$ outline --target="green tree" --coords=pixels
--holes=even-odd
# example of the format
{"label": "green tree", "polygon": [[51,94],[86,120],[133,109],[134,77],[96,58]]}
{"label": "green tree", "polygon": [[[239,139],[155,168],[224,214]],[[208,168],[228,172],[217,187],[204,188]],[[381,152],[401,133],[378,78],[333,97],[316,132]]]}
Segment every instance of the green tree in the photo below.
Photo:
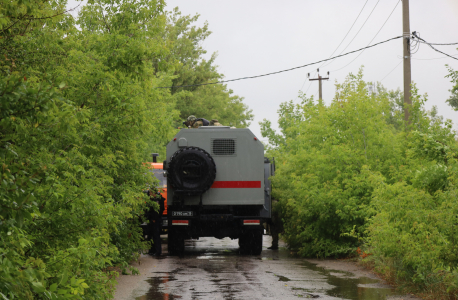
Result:
{"label": "green tree", "polygon": [[[360,72],[356,75],[349,75],[345,82],[337,86],[336,97],[330,106],[326,106],[320,101],[316,102],[302,94],[300,105],[295,105],[291,102],[282,104],[279,113],[279,123],[283,134],[274,138],[281,145],[269,154],[277,157],[278,171],[273,179],[275,197],[279,198],[284,209],[285,223],[285,236],[289,244],[294,248],[298,248],[303,255],[318,256],[344,255],[352,251],[359,241],[344,234],[356,230],[356,234],[363,234],[366,218],[370,216],[369,207],[373,188],[367,178],[369,173],[376,171],[388,174],[392,166],[400,165],[400,147],[396,145],[399,138],[394,134],[394,130],[387,122],[387,116],[390,112],[389,93],[370,94]],[[271,132],[263,130],[265,136]],[[264,123],[264,129],[269,127]]]}
{"label": "green tree", "polygon": [[458,295],[456,244],[458,233],[455,228],[457,209],[456,200],[458,196],[457,182],[458,162],[458,146],[455,140],[455,134],[451,129],[450,123],[440,126],[434,125],[422,132],[416,130],[406,137],[407,148],[405,163],[391,174],[392,180],[383,176],[373,176],[374,190],[372,197],[372,205],[376,214],[369,221],[365,248],[374,255],[369,258],[379,271],[393,274],[394,279],[413,284],[420,290],[429,291],[434,290],[437,297],[452,298]]}
{"label": "green tree", "polygon": [[450,98],[447,100],[446,101],[454,110],[458,110],[458,71],[454,71],[452,68],[448,67],[449,73],[446,77],[450,78],[452,83],[454,84],[454,85],[451,90],[450,89],[451,94]]}
{"label": "green tree", "polygon": [[190,115],[194,115],[208,119],[218,119],[221,124],[244,128],[248,126],[253,118],[252,112],[239,96],[234,95],[232,90],[221,84],[209,85],[199,85],[223,80],[224,76],[217,72],[215,61],[217,56],[214,52],[209,59],[205,59],[206,50],[201,46],[211,33],[206,22],[200,29],[193,24],[198,20],[199,15],[191,16],[182,16],[180,10],[176,8],[167,14],[167,23],[163,38],[171,50],[159,61],[169,61],[174,62],[174,68],[171,92],[174,96],[176,108],[180,113],[176,121],[176,126],[182,126],[182,122]]}
{"label": "green tree", "polygon": [[138,225],[149,200],[141,191],[153,180],[142,165],[149,153],[161,149],[176,131],[175,127],[181,111],[188,108],[178,103],[186,96],[213,105],[215,116],[237,126],[245,126],[252,117],[242,99],[220,85],[200,89],[176,91],[156,88],[192,80],[192,74],[198,72],[197,81],[220,77],[211,61],[201,60],[203,49],[195,43],[209,35],[206,28],[187,28],[196,20],[186,17],[173,19],[164,10],[165,3],[160,0],[113,0],[91,1],[82,7],[77,20],[65,12],[66,1],[42,2],[14,2],[3,0],[0,6],[0,73],[0,160],[2,179],[0,194],[0,298],[17,299],[104,299],[112,297],[116,273],[109,269],[115,265],[123,267],[143,249],[150,247],[143,239]]}
{"label": "green tree", "polygon": [[261,123],[263,136],[268,137],[271,147],[268,154],[277,158],[277,172],[273,179],[273,195],[279,199],[285,224],[284,237],[290,246],[306,256],[331,256],[354,255],[358,246],[371,255],[366,259],[371,261],[377,270],[405,283],[409,283],[425,291],[436,290],[436,295],[445,299],[457,297],[458,293],[456,244],[458,240],[456,225],[458,187],[458,144],[450,120],[444,121],[435,108],[428,112],[423,107],[428,98],[420,96],[415,84],[412,88],[412,104],[410,125],[404,124],[400,92],[388,91],[380,85],[375,93],[369,93],[361,74],[349,75],[344,83],[337,85],[336,95],[329,107],[300,94],[301,104],[283,103],[279,111],[280,134],[272,130],[268,120]]}
{"label": "green tree", "polygon": [[[171,72],[165,67],[155,67],[153,58],[163,55],[167,50],[161,38],[165,26],[164,3],[159,1],[100,1],[88,3],[81,11],[77,25],[70,16],[63,13],[64,3],[44,3],[42,9],[36,12],[35,3],[17,4],[22,15],[10,17],[2,28],[1,50],[3,75],[0,81],[0,141],[0,156],[2,168],[2,183],[0,206],[0,292],[3,297],[24,299],[57,298],[94,299],[111,297],[114,287],[115,274],[107,269],[115,264],[126,265],[139,249],[150,247],[142,240],[138,223],[147,199],[141,191],[152,179],[142,167],[143,155],[147,150],[147,141],[152,134],[156,140],[165,140],[173,130],[172,123],[176,115],[170,91],[153,88],[171,84]],[[22,30],[23,25],[36,22],[36,26]]]}
{"label": "green tree", "polygon": [[[299,249],[304,256],[320,256],[345,255],[353,251],[360,242],[367,227],[366,220],[375,213],[371,207],[371,202],[374,185],[369,179],[371,174],[379,174],[386,177],[390,183],[396,180],[391,174],[404,164],[406,147],[403,142],[405,138],[404,125],[402,118],[402,108],[399,102],[399,92],[391,92],[381,87],[374,93],[368,91],[368,83],[363,82],[361,70],[357,75],[350,74],[344,83],[338,84],[335,98],[329,106],[300,94],[301,104],[284,103],[280,106],[279,119],[280,134],[275,133],[266,119],[261,123],[262,133],[273,147],[268,154],[276,157],[278,167],[276,175],[273,179],[274,195],[280,200],[285,218],[285,237],[291,247]],[[414,86],[413,93],[412,128],[423,130],[429,126],[431,122],[421,105],[427,100],[421,97]]]}

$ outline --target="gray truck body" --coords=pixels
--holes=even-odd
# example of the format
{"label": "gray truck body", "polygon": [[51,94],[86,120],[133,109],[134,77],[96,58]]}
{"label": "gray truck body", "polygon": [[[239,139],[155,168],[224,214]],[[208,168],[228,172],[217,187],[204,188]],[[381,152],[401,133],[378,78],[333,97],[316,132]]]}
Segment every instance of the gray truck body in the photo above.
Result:
{"label": "gray truck body", "polygon": [[[259,254],[262,248],[262,242],[263,224],[270,221],[271,213],[271,189],[269,177],[273,175],[274,169],[270,161],[264,157],[264,147],[249,129],[239,129],[222,126],[206,126],[195,129],[182,129],[167,146],[164,167],[167,173],[168,224],[169,238],[169,251],[180,253],[184,250],[183,240],[189,238],[197,238],[205,236],[238,238],[242,253]],[[197,187],[183,188],[182,181],[190,180],[193,184],[214,171],[207,171],[207,168],[214,168],[216,174],[212,174],[205,184],[205,188]]]}

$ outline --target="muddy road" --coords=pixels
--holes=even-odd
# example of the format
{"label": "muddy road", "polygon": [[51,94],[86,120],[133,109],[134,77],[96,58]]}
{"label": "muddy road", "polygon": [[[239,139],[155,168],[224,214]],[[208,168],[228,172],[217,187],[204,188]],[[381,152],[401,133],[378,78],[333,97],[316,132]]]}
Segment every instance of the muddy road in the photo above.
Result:
{"label": "muddy road", "polygon": [[299,259],[282,246],[278,251],[267,250],[271,241],[270,236],[264,236],[263,252],[258,256],[247,256],[238,254],[238,240],[207,238],[186,241],[185,255],[177,257],[167,255],[166,236],[163,245],[163,254],[160,258],[144,255],[133,265],[139,269],[141,275],[124,275],[119,278],[119,282],[115,296],[116,300],[127,299],[131,300],[216,299],[348,299],[354,300],[419,299],[409,295],[397,295],[393,288],[384,284],[373,275],[353,263],[330,260],[318,261]]}

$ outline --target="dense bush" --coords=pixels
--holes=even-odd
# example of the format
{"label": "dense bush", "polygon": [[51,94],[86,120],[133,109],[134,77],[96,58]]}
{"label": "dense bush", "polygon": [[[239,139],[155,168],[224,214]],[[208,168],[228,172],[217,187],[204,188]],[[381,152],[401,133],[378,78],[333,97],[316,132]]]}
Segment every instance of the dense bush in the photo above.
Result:
{"label": "dense bush", "polygon": [[423,134],[419,132],[413,132],[407,140],[408,145],[406,165],[393,174],[399,181],[389,185],[382,176],[374,176],[373,180],[376,187],[373,196],[373,206],[376,214],[369,222],[368,234],[366,247],[374,255],[369,259],[375,262],[378,270],[403,281],[412,282],[426,290],[436,289],[442,287],[445,295],[447,291],[458,296],[458,262],[457,249],[458,233],[457,229],[458,197],[457,181],[458,167],[458,147],[451,134],[446,138],[437,133]]}
{"label": "dense bush", "polygon": [[[89,7],[82,9],[80,25],[83,31],[75,30],[72,18],[66,15],[43,24],[37,24],[22,38],[17,39],[12,32],[3,42],[3,51],[10,45],[15,50],[22,49],[21,53],[6,52],[0,81],[1,141],[0,153],[2,168],[2,178],[0,222],[0,292],[7,299],[73,298],[78,299],[109,298],[114,288],[114,274],[107,268],[128,261],[140,250],[149,247],[141,238],[137,222],[147,200],[141,191],[151,180],[141,166],[148,136],[154,131],[157,138],[166,138],[168,131],[159,128],[168,123],[170,131],[174,107],[166,104],[168,92],[152,89],[154,85],[170,83],[168,76],[152,76],[152,70],[145,59],[162,51],[161,46],[146,37],[163,26],[152,18],[149,32],[130,25],[128,19],[124,25],[112,21],[110,35],[100,35],[100,24],[89,24],[93,30],[85,30],[84,14],[97,15],[97,7]],[[149,12],[146,17],[160,15],[162,3],[148,2]],[[49,4],[47,15],[56,15],[59,9]],[[130,28],[131,36],[128,41],[123,29]],[[152,108],[156,113],[155,119],[150,117]]]}
{"label": "dense bush", "polygon": [[366,227],[366,220],[372,213],[370,206],[373,188],[368,175],[374,172],[389,175],[392,167],[402,164],[402,136],[397,134],[393,124],[389,124],[388,120],[399,122],[399,116],[393,115],[391,108],[390,94],[383,90],[376,94],[368,93],[361,71],[358,75],[350,75],[345,83],[338,86],[336,97],[329,106],[302,95],[302,103],[295,105],[291,102],[283,105],[280,110],[283,137],[275,135],[269,128],[269,124],[264,123],[263,132],[272,140],[280,141],[278,147],[270,152],[278,161],[278,170],[273,180],[275,196],[279,198],[283,208],[286,222],[284,235],[291,246],[298,249],[302,255],[324,257],[328,256],[345,255],[353,251],[358,242],[355,238],[345,234],[353,231],[354,235],[362,236]]}
{"label": "dense bush", "polygon": [[[150,245],[142,239],[139,221],[148,200],[142,191],[153,180],[142,164],[152,152],[165,152],[161,147],[174,135],[181,111],[189,109],[178,101],[184,92],[189,97],[202,91],[198,88],[188,91],[172,91],[167,87],[177,83],[199,83],[220,78],[212,62],[205,62],[198,42],[209,35],[192,34],[203,31],[190,25],[195,19],[188,16],[172,18],[164,11],[165,3],[159,0],[121,1],[116,0],[90,1],[82,7],[77,20],[65,12],[66,1],[20,1],[0,0],[0,171],[2,176],[0,194],[0,299],[111,299],[116,275],[112,266],[124,266]],[[211,95],[219,97],[218,108],[232,110],[232,114],[218,116],[222,121],[245,127],[252,116],[246,105],[222,85]],[[189,36],[186,54],[177,55],[179,37]],[[197,78],[190,78],[184,74],[194,74]],[[176,28],[180,34],[171,34]],[[213,100],[206,97],[207,104]]]}
{"label": "dense bush", "polygon": [[446,295],[458,291],[457,221],[458,177],[458,146],[450,120],[444,122],[435,109],[429,112],[424,111],[423,105],[427,99],[419,96],[416,87],[412,88],[413,100],[410,124],[404,124],[403,117],[402,95],[398,92],[389,92],[379,86],[375,93],[369,93],[361,72],[356,76],[350,74],[345,82],[337,86],[336,96],[329,106],[300,94],[301,104],[284,103],[280,106],[279,115],[280,134],[275,133],[267,120],[261,123],[263,135],[269,138],[270,144],[269,155],[277,157],[277,173],[273,179],[274,194],[280,201],[285,230],[283,235],[290,247],[298,250],[301,255],[324,257],[356,254],[358,246],[365,251],[364,257],[373,262],[378,270],[427,290],[439,288]]}

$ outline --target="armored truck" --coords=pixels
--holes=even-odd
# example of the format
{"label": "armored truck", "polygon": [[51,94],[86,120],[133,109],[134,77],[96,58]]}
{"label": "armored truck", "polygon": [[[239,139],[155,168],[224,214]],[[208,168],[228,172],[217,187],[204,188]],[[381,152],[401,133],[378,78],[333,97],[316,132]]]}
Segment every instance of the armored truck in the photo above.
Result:
{"label": "armored truck", "polygon": [[264,146],[249,129],[240,129],[223,126],[202,126],[195,129],[181,129],[177,135],[168,144],[166,150],[166,159],[163,166],[167,177],[168,221],[168,249],[170,254],[178,255],[184,252],[184,239],[197,239],[201,237],[209,237],[238,239],[241,254],[259,255],[262,251],[263,225],[271,219],[271,186],[269,178],[274,172],[274,165],[264,155]]}

